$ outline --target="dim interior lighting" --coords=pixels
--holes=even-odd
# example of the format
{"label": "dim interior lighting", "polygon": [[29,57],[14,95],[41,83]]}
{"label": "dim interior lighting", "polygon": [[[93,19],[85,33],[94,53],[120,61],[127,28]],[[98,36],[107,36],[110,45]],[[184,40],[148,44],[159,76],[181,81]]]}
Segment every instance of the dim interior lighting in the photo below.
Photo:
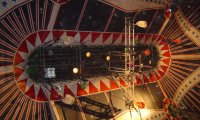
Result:
{"label": "dim interior lighting", "polygon": [[106,60],[109,61],[110,61],[110,56],[106,56]]}
{"label": "dim interior lighting", "polygon": [[147,28],[147,22],[145,21],[139,21],[134,25],[136,25],[142,28]]}
{"label": "dim interior lighting", "polygon": [[78,73],[78,68],[74,67],[76,68],[73,68],[73,73],[76,73],[74,74]]}
{"label": "dim interior lighting", "polygon": [[90,58],[89,57],[91,56],[91,53],[90,52],[86,52],[86,57]]}

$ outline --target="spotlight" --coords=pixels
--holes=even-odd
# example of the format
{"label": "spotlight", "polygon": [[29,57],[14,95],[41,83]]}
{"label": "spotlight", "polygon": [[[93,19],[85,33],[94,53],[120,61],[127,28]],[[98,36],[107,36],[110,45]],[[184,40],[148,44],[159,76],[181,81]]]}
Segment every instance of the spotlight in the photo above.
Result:
{"label": "spotlight", "polygon": [[76,73],[74,74],[78,73],[78,68],[73,68],[73,73]]}
{"label": "spotlight", "polygon": [[110,56],[106,56],[106,60],[109,61],[110,61]]}
{"label": "spotlight", "polygon": [[86,52],[86,57],[90,58],[89,57],[91,56],[91,53],[90,52]]}

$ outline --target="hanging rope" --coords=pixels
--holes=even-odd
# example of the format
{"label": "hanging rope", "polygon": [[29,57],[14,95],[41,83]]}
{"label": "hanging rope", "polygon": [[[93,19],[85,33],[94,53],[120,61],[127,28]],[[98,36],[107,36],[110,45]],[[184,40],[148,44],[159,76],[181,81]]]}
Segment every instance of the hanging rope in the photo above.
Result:
{"label": "hanging rope", "polygon": [[79,99],[77,98],[76,97],[76,101],[79,107],[81,114],[83,120],[86,120],[85,114],[84,113]]}
{"label": "hanging rope", "polygon": [[[104,94],[109,105],[113,116],[117,115],[116,114],[113,107],[111,103],[111,101],[107,93],[105,91]],[[113,120],[115,120],[114,117]]]}

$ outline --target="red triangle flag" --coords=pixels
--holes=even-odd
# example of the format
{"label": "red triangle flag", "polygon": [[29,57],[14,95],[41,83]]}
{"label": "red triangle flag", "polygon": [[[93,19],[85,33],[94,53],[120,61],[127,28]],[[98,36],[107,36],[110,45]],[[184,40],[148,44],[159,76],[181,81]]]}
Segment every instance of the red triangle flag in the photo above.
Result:
{"label": "red triangle flag", "polygon": [[42,44],[43,42],[44,44],[44,42],[48,36],[50,32],[51,31],[39,31],[38,33]]}
{"label": "red triangle flag", "polygon": [[51,88],[51,92],[50,99],[53,100],[58,100],[62,98],[61,95],[60,96],[54,88]]}
{"label": "red triangle flag", "polygon": [[80,96],[88,94],[84,89],[82,89],[80,84],[78,82],[77,84],[77,96]]}
{"label": "red triangle flag", "polygon": [[121,78],[119,77],[120,84],[123,86],[127,86],[126,85],[125,81]]}
{"label": "red triangle flag", "polygon": [[38,101],[47,101],[47,98],[42,89],[43,88],[40,88],[37,98]]}
{"label": "red triangle flag", "polygon": [[20,76],[21,76],[24,71],[25,70],[20,68],[14,67],[15,77],[16,80],[18,80]]}
{"label": "red triangle flag", "polygon": [[35,94],[34,85],[32,85],[26,92],[25,94],[31,98],[35,99]]}
{"label": "red triangle flag", "polygon": [[22,92],[23,91],[24,93],[26,85],[27,81],[27,79],[23,80],[17,81],[18,85]]}
{"label": "red triangle flag", "polygon": [[64,88],[64,96],[67,94],[71,94],[69,95],[74,96],[73,92],[65,85]]}
{"label": "red triangle flag", "polygon": [[23,41],[20,46],[18,50],[19,51],[28,53],[28,50],[27,46],[26,41]]}
{"label": "red triangle flag", "polygon": [[109,38],[112,33],[103,33],[103,43]]}
{"label": "red triangle flag", "polygon": [[96,93],[100,91],[89,81],[89,91],[90,95],[92,93]]}
{"label": "red triangle flag", "polygon": [[92,43],[96,41],[96,40],[101,34],[102,33],[98,33],[94,32],[92,34]]}
{"label": "red triangle flag", "polygon": [[115,89],[119,88],[119,87],[115,81],[114,80],[110,80],[110,85],[111,89]]}
{"label": "red triangle flag", "polygon": [[100,91],[105,91],[110,89],[104,84],[104,81],[103,83],[100,79]]}
{"label": "red triangle flag", "polygon": [[34,33],[30,35],[27,37],[27,39],[33,46],[35,46],[35,44],[37,33]]}
{"label": "red triangle flag", "polygon": [[53,37],[57,39],[58,39],[63,35],[64,31],[53,31]]}
{"label": "red triangle flag", "polygon": [[91,32],[79,32],[80,36],[80,43],[82,43],[85,39],[90,33]]}

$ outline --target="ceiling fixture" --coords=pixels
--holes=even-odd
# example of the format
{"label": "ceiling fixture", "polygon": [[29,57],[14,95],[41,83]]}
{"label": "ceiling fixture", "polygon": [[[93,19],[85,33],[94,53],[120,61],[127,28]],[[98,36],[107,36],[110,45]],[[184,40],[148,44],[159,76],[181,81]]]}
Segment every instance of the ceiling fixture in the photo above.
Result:
{"label": "ceiling fixture", "polygon": [[73,73],[77,74],[79,70],[77,70],[79,69],[75,67],[74,69],[73,67]]}
{"label": "ceiling fixture", "polygon": [[147,28],[147,22],[145,21],[138,21],[138,23],[137,21],[135,25],[137,25],[139,27],[143,28]]}
{"label": "ceiling fixture", "polygon": [[88,59],[91,55],[91,53],[90,52],[86,52],[86,56]]}
{"label": "ceiling fixture", "polygon": [[106,56],[106,60],[109,61],[110,61],[110,56],[108,56],[110,55]]}

